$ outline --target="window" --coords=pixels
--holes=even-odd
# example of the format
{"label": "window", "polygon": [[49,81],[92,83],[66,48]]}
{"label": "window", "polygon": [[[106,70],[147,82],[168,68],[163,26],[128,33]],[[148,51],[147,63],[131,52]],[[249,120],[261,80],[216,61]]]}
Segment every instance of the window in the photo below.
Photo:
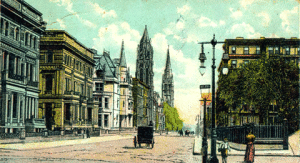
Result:
{"label": "window", "polygon": [[123,109],[125,106],[125,101],[123,101]]}
{"label": "window", "polygon": [[234,45],[232,48],[232,54],[236,54],[236,47]]}
{"label": "window", "polygon": [[290,48],[288,47],[285,48],[286,52],[286,55],[290,55]]}
{"label": "window", "polygon": [[5,25],[5,36],[8,36],[9,26],[9,24],[6,20]]}
{"label": "window", "polygon": [[102,117],[101,113],[98,117],[98,126],[101,127],[102,127]]}
{"label": "window", "polygon": [[15,60],[15,56],[11,54],[9,56],[9,74],[10,76],[14,74],[14,70]]}
{"label": "window", "polygon": [[99,108],[102,108],[102,98],[99,98]]}
{"label": "window", "polygon": [[231,68],[236,68],[237,64],[237,61],[236,60],[232,60],[231,63]]}
{"label": "window", "polygon": [[104,127],[108,127],[108,115],[104,115]]}
{"label": "window", "polygon": [[69,121],[70,119],[71,114],[70,113],[70,105],[71,104],[67,103],[65,105],[65,112],[64,117],[65,115],[65,120]]}
{"label": "window", "polygon": [[96,91],[103,91],[103,83],[96,83]]}
{"label": "window", "polygon": [[105,108],[108,109],[109,105],[109,99],[107,98],[105,98]]}
{"label": "window", "polygon": [[249,60],[244,60],[244,64],[248,64],[249,62]]}
{"label": "window", "polygon": [[84,95],[84,84],[81,84],[81,94]]}
{"label": "window", "polygon": [[16,38],[14,36],[15,32],[14,28],[15,30],[15,28],[11,26],[10,25],[10,29],[9,34],[11,38]]}
{"label": "window", "polygon": [[65,57],[64,61],[67,66],[68,64],[68,56],[66,54]]}
{"label": "window", "polygon": [[47,75],[45,76],[46,80],[46,84],[45,82],[46,86],[46,91],[52,91],[52,75]]}
{"label": "window", "polygon": [[88,108],[88,121],[92,121],[92,108]]}
{"label": "window", "polygon": [[48,51],[47,58],[47,63],[52,63],[53,61],[53,52],[52,51]]}
{"label": "window", "polygon": [[279,47],[275,47],[275,54],[279,54]]}
{"label": "window", "polygon": [[15,33],[16,38],[15,38],[18,42],[19,40],[19,29],[17,28],[15,29],[16,35]]}
{"label": "window", "polygon": [[274,54],[274,50],[273,47],[269,47],[269,55],[273,55]]}
{"label": "window", "polygon": [[249,47],[244,47],[244,53],[245,55],[249,54]]}
{"label": "window", "polygon": [[297,50],[297,54],[300,55],[300,47],[298,47]]}
{"label": "window", "polygon": [[17,118],[17,103],[18,105],[17,97],[17,93],[14,93],[13,96],[13,113],[12,111],[13,115],[13,118]]}
{"label": "window", "polygon": [[65,78],[65,91],[68,91],[69,89],[68,78]]}

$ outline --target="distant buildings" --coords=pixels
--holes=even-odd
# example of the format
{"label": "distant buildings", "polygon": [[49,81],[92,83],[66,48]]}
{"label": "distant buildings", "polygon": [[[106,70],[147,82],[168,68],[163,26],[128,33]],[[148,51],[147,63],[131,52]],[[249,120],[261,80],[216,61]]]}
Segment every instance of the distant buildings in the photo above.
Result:
{"label": "distant buildings", "polygon": [[162,97],[163,101],[167,102],[171,107],[174,107],[174,88],[173,75],[171,65],[169,50],[169,48],[168,47],[166,62],[165,68],[164,72],[162,76]]}
{"label": "distant buildings", "polygon": [[47,129],[52,130],[79,130],[86,128],[98,127],[98,107],[96,107],[93,97],[93,83],[92,79],[94,63],[94,51],[87,48],[65,31],[59,30],[47,30],[41,39],[40,74],[40,89],[39,112],[39,118],[45,117]]}
{"label": "distant buildings", "polygon": [[27,3],[23,1],[2,0],[0,6],[1,29],[0,30],[0,57],[1,83],[0,88],[1,92],[0,101],[0,123],[1,127],[0,132],[11,133],[16,133],[21,132],[22,137],[25,137],[25,127],[28,132],[38,132],[46,126],[42,117],[38,117],[38,111],[39,89],[38,85],[39,81],[39,42],[42,32],[44,32],[46,23],[43,20],[42,13],[37,10]]}

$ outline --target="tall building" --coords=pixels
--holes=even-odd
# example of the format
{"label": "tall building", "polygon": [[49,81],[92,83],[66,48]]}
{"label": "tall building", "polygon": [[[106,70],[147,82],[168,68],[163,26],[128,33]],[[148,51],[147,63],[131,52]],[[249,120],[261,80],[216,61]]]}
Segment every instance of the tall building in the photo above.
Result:
{"label": "tall building", "polygon": [[86,47],[64,30],[46,30],[41,40],[40,72],[39,76],[41,80],[40,81],[39,118],[46,117],[46,125],[49,130],[75,130],[80,131],[93,128],[94,127],[98,127],[98,109],[92,95],[93,83],[92,79],[94,64],[94,51]]}
{"label": "tall building", "polygon": [[[236,39],[226,39],[223,48],[226,54],[228,54],[228,65],[229,69],[234,69],[241,68],[243,65],[248,63],[259,58],[264,54],[269,58],[272,57],[279,57],[284,58],[287,62],[291,62],[295,64],[299,65],[300,49],[300,39],[293,37],[289,39],[281,38],[268,38],[262,37],[259,39],[245,39],[241,37],[237,37]],[[241,125],[245,123],[250,123],[259,124],[259,119],[258,110],[246,104],[242,106],[236,106],[235,103],[231,109],[230,107],[228,112],[225,116],[226,122],[228,126],[234,125],[238,124]],[[279,107],[275,102],[269,104],[268,110],[267,114],[268,114],[267,118],[268,124],[274,124],[278,123],[278,111]],[[219,68],[221,68],[225,62],[221,62]],[[217,102],[222,106],[221,101]]]}
{"label": "tall building", "polygon": [[146,116],[148,124],[154,119],[152,111],[153,111],[153,94],[154,90],[153,77],[154,76],[153,69],[153,63],[154,65],[153,58],[153,48],[151,44],[151,40],[148,35],[147,26],[145,26],[145,28],[144,32],[137,49],[136,71],[135,75],[137,79],[146,84],[149,88],[148,95],[147,110],[147,114]]}
{"label": "tall building", "polygon": [[120,74],[120,81],[119,85],[120,89],[120,127],[124,129],[127,128],[132,128],[133,126],[133,106],[132,89],[133,85],[132,84],[132,77],[130,74],[130,69],[127,65],[126,60],[124,46],[124,41],[122,41],[121,51],[120,54],[120,58],[115,58],[115,64],[119,70]]}
{"label": "tall building", "polygon": [[42,32],[44,32],[46,23],[43,21],[42,14],[30,5],[22,0],[2,0],[0,4],[0,17],[1,21],[0,42],[0,63],[1,77],[0,81],[1,83],[0,88],[1,92],[0,101],[0,126],[1,124],[0,132],[11,133],[17,133],[21,131],[24,138],[25,129],[26,127],[27,132],[37,132],[44,128],[45,128],[44,120],[38,116],[39,84],[39,57],[40,59],[39,50],[39,42]]}
{"label": "tall building", "polygon": [[114,63],[110,56],[110,53],[107,51],[103,51],[103,55],[96,55],[94,58],[96,64],[93,76],[93,81],[95,86],[93,94],[94,98],[98,100],[99,102],[98,122],[98,126],[103,129],[114,129],[119,128],[120,123],[119,118],[120,120],[120,89],[119,85],[120,81],[120,73],[118,67]]}
{"label": "tall building", "polygon": [[171,67],[171,63],[170,58],[169,49],[168,47],[166,62],[165,68],[164,72],[162,76],[162,95],[163,101],[167,102],[171,107],[174,107],[174,88],[173,75]]}

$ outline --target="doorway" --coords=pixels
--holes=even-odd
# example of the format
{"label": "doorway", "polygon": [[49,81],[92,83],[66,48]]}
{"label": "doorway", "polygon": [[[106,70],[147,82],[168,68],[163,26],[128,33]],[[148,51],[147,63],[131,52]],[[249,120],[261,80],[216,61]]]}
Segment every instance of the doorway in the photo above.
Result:
{"label": "doorway", "polygon": [[45,106],[46,107],[45,112],[46,126],[47,129],[50,130],[52,129],[53,116],[52,113],[52,103],[46,103]]}

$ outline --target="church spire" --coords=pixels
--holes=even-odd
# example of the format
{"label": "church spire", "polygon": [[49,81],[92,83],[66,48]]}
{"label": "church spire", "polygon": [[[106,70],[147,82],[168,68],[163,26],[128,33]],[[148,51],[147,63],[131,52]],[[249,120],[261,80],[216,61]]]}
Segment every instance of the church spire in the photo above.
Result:
{"label": "church spire", "polygon": [[124,48],[124,40],[122,40],[122,43],[120,57],[120,67],[127,67],[125,55]]}
{"label": "church spire", "polygon": [[168,46],[167,55],[166,64],[165,71],[165,75],[168,75],[168,72],[171,73],[171,64],[170,59],[169,48],[169,44]]}
{"label": "church spire", "polygon": [[142,37],[141,42],[148,42],[149,40],[148,32],[147,29],[147,25],[145,25],[145,29]]}

